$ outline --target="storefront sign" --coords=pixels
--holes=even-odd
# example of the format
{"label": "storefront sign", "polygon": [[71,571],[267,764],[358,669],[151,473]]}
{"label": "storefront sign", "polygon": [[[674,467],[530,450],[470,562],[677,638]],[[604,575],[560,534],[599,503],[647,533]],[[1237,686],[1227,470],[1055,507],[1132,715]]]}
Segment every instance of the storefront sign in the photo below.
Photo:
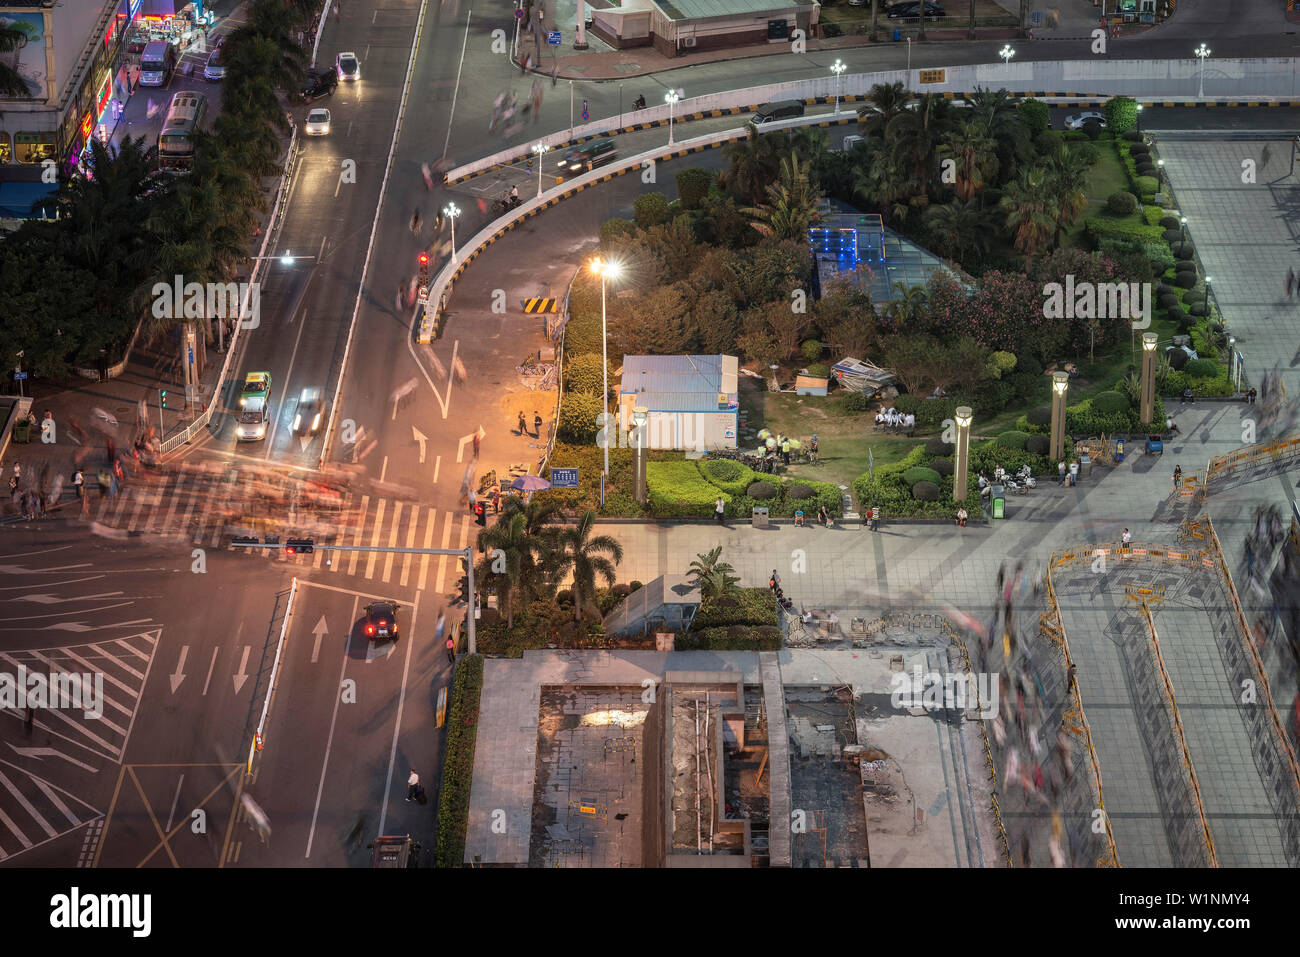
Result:
{"label": "storefront sign", "polygon": [[919,82],[922,84],[933,84],[946,82],[946,69],[929,69],[919,71]]}

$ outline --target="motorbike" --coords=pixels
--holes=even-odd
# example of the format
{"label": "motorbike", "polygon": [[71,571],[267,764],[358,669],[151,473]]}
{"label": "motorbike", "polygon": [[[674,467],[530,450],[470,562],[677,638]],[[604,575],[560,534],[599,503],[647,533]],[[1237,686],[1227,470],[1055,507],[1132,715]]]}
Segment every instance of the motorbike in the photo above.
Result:
{"label": "motorbike", "polygon": [[1029,490],[1029,486],[1022,481],[1017,481],[1016,478],[1009,475],[1005,480],[1005,487],[1007,491],[1017,494],[1027,494]]}
{"label": "motorbike", "polygon": [[1026,490],[1036,488],[1037,484],[1036,480],[1032,475],[1031,469],[1028,465],[1024,465],[1019,469],[1015,475],[1017,481],[1025,486]]}
{"label": "motorbike", "polygon": [[509,212],[521,205],[521,201],[517,198],[513,198],[507,195],[494,201],[492,209],[494,214],[498,216]]}

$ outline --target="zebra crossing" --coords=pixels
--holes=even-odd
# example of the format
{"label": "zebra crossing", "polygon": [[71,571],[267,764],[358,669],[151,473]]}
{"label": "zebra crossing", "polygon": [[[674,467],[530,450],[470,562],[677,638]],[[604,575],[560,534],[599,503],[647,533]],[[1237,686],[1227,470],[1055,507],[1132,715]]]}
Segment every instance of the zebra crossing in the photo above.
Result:
{"label": "zebra crossing", "polygon": [[[338,545],[390,548],[465,548],[472,539],[472,515],[461,509],[446,509],[390,497],[350,494],[328,508],[308,508],[289,500],[250,509],[247,492],[232,479],[215,481],[201,474],[176,473],[162,476],[158,483],[126,485],[115,497],[93,497],[87,506],[86,517],[104,526],[155,538],[180,537],[198,547],[229,548],[232,537],[244,535],[312,538],[318,547],[313,554],[289,556],[276,549],[280,561],[331,573],[342,573],[374,582],[443,590],[460,577],[453,557],[375,552],[333,552],[319,546]],[[239,549],[253,554],[270,555],[273,549]]]}

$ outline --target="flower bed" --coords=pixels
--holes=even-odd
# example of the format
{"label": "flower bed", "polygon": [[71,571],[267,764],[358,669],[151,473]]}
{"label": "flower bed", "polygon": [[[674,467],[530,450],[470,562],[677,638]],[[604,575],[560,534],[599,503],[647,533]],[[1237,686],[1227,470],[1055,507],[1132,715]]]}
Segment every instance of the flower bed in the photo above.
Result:
{"label": "flower bed", "polygon": [[436,865],[440,867],[460,867],[463,861],[483,680],[483,656],[478,654],[462,658],[457,666],[447,718],[447,741],[442,773],[437,826]]}

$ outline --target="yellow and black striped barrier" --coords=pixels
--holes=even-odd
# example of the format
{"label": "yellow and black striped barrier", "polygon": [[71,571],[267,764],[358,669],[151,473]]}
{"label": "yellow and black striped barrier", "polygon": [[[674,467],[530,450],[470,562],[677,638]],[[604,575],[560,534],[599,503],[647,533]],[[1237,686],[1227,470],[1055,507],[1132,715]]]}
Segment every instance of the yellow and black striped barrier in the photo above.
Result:
{"label": "yellow and black striped barrier", "polygon": [[558,312],[559,300],[554,298],[547,298],[536,297],[521,300],[521,304],[524,312],[528,314],[541,313],[553,313]]}

